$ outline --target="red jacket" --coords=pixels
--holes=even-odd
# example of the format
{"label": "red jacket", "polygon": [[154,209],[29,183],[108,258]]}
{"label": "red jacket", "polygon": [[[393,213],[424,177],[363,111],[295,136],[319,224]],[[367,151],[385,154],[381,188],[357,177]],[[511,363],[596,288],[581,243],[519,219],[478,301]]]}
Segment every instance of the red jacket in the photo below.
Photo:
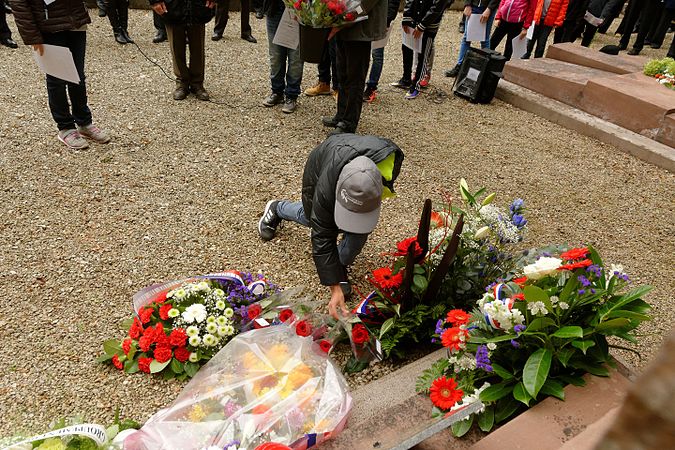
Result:
{"label": "red jacket", "polygon": [[523,28],[529,28],[533,20],[538,0],[501,0],[495,20],[503,20],[509,23],[524,23]]}
{"label": "red jacket", "polygon": [[[551,0],[551,3],[548,9],[544,22],[544,26],[557,27],[562,25],[565,18],[569,0]],[[536,11],[534,17],[534,23],[539,24],[542,14],[544,4],[544,0],[538,0]]]}

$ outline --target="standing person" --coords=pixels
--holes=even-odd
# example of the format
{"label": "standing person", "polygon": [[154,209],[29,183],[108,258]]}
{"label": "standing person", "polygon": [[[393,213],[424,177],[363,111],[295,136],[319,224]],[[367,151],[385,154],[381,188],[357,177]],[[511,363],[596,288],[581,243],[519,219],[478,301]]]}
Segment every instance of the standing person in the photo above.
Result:
{"label": "standing person", "polygon": [[675,0],[664,0],[662,12],[658,21],[655,21],[649,33],[646,38],[645,43],[649,42],[650,47],[654,49],[659,49],[663,44],[667,33],[675,16]]}
{"label": "standing person", "polygon": [[269,52],[271,92],[263,101],[263,106],[270,107],[283,103],[282,112],[289,114],[295,112],[297,108],[297,98],[301,92],[301,85],[304,65],[300,55],[300,50],[287,48],[273,43],[274,38],[283,15],[288,13],[282,0],[265,0],[263,8],[266,19]]}
{"label": "standing person", "polygon": [[580,32],[582,38],[581,45],[585,47],[589,47],[599,27],[606,20],[613,15],[616,8],[618,7],[620,0],[590,0],[587,12],[600,20],[600,23],[596,25],[591,23],[587,20],[582,21]]}
{"label": "standing person", "polygon": [[5,8],[4,0],[0,0],[0,6],[2,7],[2,11],[0,13],[0,45],[2,45],[14,49],[18,48],[18,44],[12,39],[11,31],[7,23],[6,17],[7,11]]}
{"label": "standing person", "polygon": [[160,15],[153,10],[153,25],[155,29],[155,34],[152,40],[153,43],[162,43],[168,39],[165,26]]}
{"label": "standing person", "polygon": [[403,62],[403,76],[397,83],[392,83],[392,86],[407,89],[405,98],[409,100],[415,99],[419,95],[421,87],[420,83],[428,69],[428,64],[433,48],[433,43],[445,10],[447,0],[406,0],[404,8],[402,26],[404,33],[412,35],[414,39],[421,39],[421,50],[417,55],[417,65],[413,76],[412,67],[415,51],[402,44]]}
{"label": "standing person", "polygon": [[129,0],[104,0],[105,10],[109,19],[113,32],[115,40],[120,44],[125,44],[134,42],[128,33],[128,18]]}
{"label": "standing person", "polygon": [[[162,16],[166,29],[172,56],[173,68],[176,79],[176,87],[173,94],[174,101],[184,100],[191,91],[199,100],[208,101],[210,97],[203,85],[205,68],[205,24],[209,22],[213,16],[214,0],[172,0],[167,4],[162,0],[150,0],[150,4],[155,12]],[[189,66],[186,59],[186,45],[189,45],[190,57]]]}
{"label": "standing person", "polygon": [[490,39],[490,49],[495,50],[499,45],[504,37],[507,37],[504,53],[505,60],[510,60],[512,53],[512,41],[517,35],[521,39],[525,39],[528,30],[533,20],[535,11],[537,4],[537,0],[501,0],[495,19],[497,25]]}
{"label": "standing person", "polygon": [[311,97],[322,95],[332,95],[337,96],[338,87],[337,72],[336,50],[335,39],[325,41],[322,56],[317,68],[318,72],[318,79],[315,85],[305,90],[304,94]]}
{"label": "standing person", "polygon": [[[371,55],[372,63],[370,69],[370,73],[363,96],[363,100],[368,103],[372,103],[375,99],[377,94],[377,89],[383,68],[384,60],[384,47],[371,50]],[[398,9],[400,5],[400,0],[388,0],[387,15],[387,33],[389,33],[390,28],[398,13]]]}
{"label": "standing person", "polygon": [[336,54],[338,77],[338,90],[337,113],[331,117],[323,117],[322,121],[325,126],[334,127],[336,133],[354,133],[358,126],[362,110],[363,100],[363,95],[369,64],[372,42],[384,38],[386,31],[387,7],[387,0],[362,0],[360,16],[367,15],[367,19],[336,29],[331,32],[336,40]]}
{"label": "standing person", "polygon": [[529,59],[534,49],[534,58],[538,58],[543,57],[548,39],[552,30],[563,25],[566,15],[566,11],[570,0],[538,0],[537,6],[534,17],[535,26],[532,37],[528,42],[527,49],[524,59]]}
{"label": "standing person", "polygon": [[10,0],[17,27],[24,43],[31,46],[40,55],[44,55],[44,44],[66,47],[70,50],[80,79],[79,83],[67,82],[48,74],[46,80],[49,105],[52,116],[58,127],[58,139],[71,149],[86,149],[89,145],[85,138],[98,143],[108,143],[110,139],[108,134],[93,124],[91,111],[87,103],[87,94],[85,80],[86,27],[91,21],[84,3],[79,0],[60,0],[47,5],[41,0]]}
{"label": "standing person", "polygon": [[644,0],[645,2],[639,18],[639,24],[638,33],[631,49],[626,53],[629,55],[639,55],[644,46],[646,38],[653,26],[658,24],[661,14],[663,14],[664,6],[663,0]]}
{"label": "standing person", "polygon": [[[351,291],[346,270],[355,260],[378,222],[382,198],[393,193],[393,185],[400,172],[404,156],[399,147],[390,140],[373,136],[362,136],[350,134],[331,135],[311,152],[304,167],[301,202],[278,200],[269,201],[258,224],[258,233],[265,242],[273,239],[282,220],[293,221],[311,229],[312,255],[321,284],[329,287],[331,296],[328,308],[331,315],[337,319],[339,314],[347,314],[345,298]],[[343,239],[338,243],[340,233]]]}
{"label": "standing person", "polygon": [[631,35],[636,32],[635,28],[645,4],[645,0],[630,0],[626,9],[624,17],[617,31],[621,36],[619,44],[619,48],[622,50],[626,50],[630,41]]}
{"label": "standing person", "polygon": [[[485,49],[490,47],[490,37],[492,26],[499,2],[499,0],[464,0],[464,9],[463,14],[467,19],[473,14],[481,14],[480,22],[486,24],[486,29],[485,40],[480,42],[481,48]],[[465,26],[465,30],[461,41],[458,59],[456,65],[451,69],[445,71],[445,76],[455,78],[459,73],[459,71],[470,45],[466,38],[468,26]]]}
{"label": "standing person", "polygon": [[554,30],[554,43],[573,42],[579,37],[579,31],[583,28],[584,17],[588,7],[589,0],[569,0],[569,2],[564,21],[562,25]]}
{"label": "standing person", "polygon": [[614,20],[619,16],[625,4],[626,0],[619,0],[616,4],[611,12],[609,17],[606,18],[602,24],[598,28],[598,32],[601,34],[606,34]]}
{"label": "standing person", "polygon": [[[225,0],[216,6],[215,11],[215,21],[213,33],[211,37],[212,41],[218,41],[222,39],[224,30],[228,22],[229,16],[229,4],[230,0]],[[250,14],[251,0],[241,0],[241,28],[240,35],[242,39],[251,43],[257,43],[257,41],[252,35],[252,30],[250,24]]]}
{"label": "standing person", "polygon": [[668,57],[675,59],[675,35],[674,33],[673,39],[669,48],[669,50],[667,54],[667,58]]}

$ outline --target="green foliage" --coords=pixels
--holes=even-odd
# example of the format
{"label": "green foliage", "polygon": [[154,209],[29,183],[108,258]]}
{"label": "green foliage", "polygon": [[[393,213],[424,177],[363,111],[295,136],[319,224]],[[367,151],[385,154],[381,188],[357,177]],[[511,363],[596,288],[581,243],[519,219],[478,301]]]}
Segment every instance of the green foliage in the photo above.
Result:
{"label": "green foliage", "polygon": [[446,371],[450,364],[448,358],[444,358],[437,361],[429,368],[423,371],[421,376],[417,378],[416,385],[416,393],[428,393],[430,388],[433,381],[439,378],[444,375]]}
{"label": "green foliage", "polygon": [[[675,67],[671,67],[675,62],[674,58],[664,58],[659,60],[652,60],[647,63],[644,68],[644,74],[648,76],[654,77],[656,75],[665,73],[669,68],[675,68]],[[671,71],[671,73],[675,73],[675,71]]]}

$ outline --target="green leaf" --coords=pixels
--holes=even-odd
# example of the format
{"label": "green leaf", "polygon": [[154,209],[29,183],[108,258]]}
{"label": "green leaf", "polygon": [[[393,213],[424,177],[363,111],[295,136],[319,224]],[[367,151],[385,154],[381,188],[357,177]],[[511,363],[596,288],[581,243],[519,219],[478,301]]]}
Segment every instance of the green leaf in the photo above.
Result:
{"label": "green leaf", "polygon": [[184,369],[184,370],[188,377],[192,377],[198,372],[199,368],[199,364],[190,362],[189,362],[185,364]]}
{"label": "green leaf", "polygon": [[379,338],[382,339],[382,338],[393,326],[395,322],[395,318],[391,318],[387,319],[382,325],[380,329]]}
{"label": "green leaf", "polygon": [[106,429],[106,437],[108,441],[112,441],[115,436],[119,433],[119,426],[118,424],[114,424],[112,425]]}
{"label": "green leaf", "polygon": [[153,360],[150,364],[150,371],[152,374],[160,372],[163,370],[170,364],[171,360],[166,361],[162,363],[157,362],[159,361]]}
{"label": "green leaf", "polygon": [[536,286],[532,285],[528,285],[523,288],[523,292],[525,297],[525,300],[529,303],[540,301],[545,304],[549,312],[553,311],[553,307],[551,303],[550,299],[547,293],[542,289]]}
{"label": "green leaf", "polygon": [[433,381],[439,378],[445,374],[446,369],[450,366],[450,362],[446,357],[437,361],[429,368],[423,371],[416,381],[416,393],[428,393]]}
{"label": "green leaf", "polygon": [[552,336],[560,338],[572,338],[579,337],[579,338],[583,337],[583,329],[578,326],[566,326],[557,330]]}
{"label": "green leaf", "polygon": [[574,360],[569,363],[572,367],[583,370],[596,376],[609,377],[609,372],[607,368],[601,365],[592,364],[579,360]]}
{"label": "green leaf", "polygon": [[401,305],[399,304],[395,304],[394,306],[393,304],[393,309],[399,317],[401,316],[400,309],[401,309]]}
{"label": "green leaf", "polygon": [[595,345],[595,342],[591,340],[586,340],[578,341],[580,340],[576,340],[571,342],[572,346],[579,349],[585,354],[588,349],[589,348]]}
{"label": "green leaf", "polygon": [[506,369],[498,364],[493,363],[492,366],[494,373],[504,380],[510,380],[514,378],[514,375],[511,373]]}
{"label": "green leaf", "polygon": [[416,289],[420,292],[424,292],[427,288],[428,284],[428,282],[425,276],[419,275],[414,275],[413,278],[413,284]]}
{"label": "green leaf", "polygon": [[560,362],[564,367],[567,367],[568,362],[575,352],[576,351],[570,348],[563,348],[558,350],[557,350],[555,355]]}
{"label": "green leaf", "polygon": [[577,285],[578,281],[576,278],[572,277],[571,276],[565,285],[559,297],[560,302],[567,302],[569,297],[575,289],[576,285]]}
{"label": "green leaf", "polygon": [[484,412],[478,415],[478,425],[481,430],[485,432],[489,432],[493,428],[494,424],[494,408],[491,406],[487,406]]}
{"label": "green leaf", "polygon": [[523,403],[529,407],[529,402],[532,398],[527,392],[522,382],[518,382],[520,383],[516,384],[513,390],[513,397],[517,400]]}
{"label": "green leaf", "polygon": [[112,359],[114,355],[110,355],[110,354],[105,353],[103,354],[97,358],[96,358],[95,362],[100,363],[104,363],[109,361],[112,360]]}
{"label": "green leaf", "polygon": [[487,388],[480,393],[480,400],[483,402],[493,402],[498,400],[510,394],[513,390],[513,385],[505,382],[492,385]]}
{"label": "green leaf", "polygon": [[112,357],[113,355],[122,353],[122,350],[121,345],[119,341],[114,339],[109,339],[111,340],[106,340],[103,344],[103,346],[104,352]]}
{"label": "green leaf", "polygon": [[648,315],[628,310],[620,310],[615,310],[611,312],[606,317],[610,319],[615,318],[625,318],[640,321],[640,322],[645,321],[650,321],[651,317]]}
{"label": "green leaf", "polygon": [[628,310],[642,314],[646,314],[650,312],[652,308],[648,303],[643,300],[639,299],[628,304],[623,306],[623,310]]}
{"label": "green leaf", "polygon": [[510,396],[498,403],[496,407],[495,414],[495,420],[497,424],[507,419],[517,412],[520,407],[520,403],[511,396]]}
{"label": "green leaf", "polygon": [[602,332],[626,331],[626,328],[631,328],[631,323],[629,319],[623,318],[618,318],[614,319],[610,319],[599,324],[595,327],[595,331]]}
{"label": "green leaf", "polygon": [[538,393],[547,378],[551,366],[552,354],[548,349],[540,348],[531,355],[530,356],[525,364],[523,371],[523,383],[527,391],[532,397],[536,399]]}
{"label": "green leaf", "polygon": [[415,264],[414,269],[414,274],[423,275],[425,274],[425,269],[421,266],[419,264]]}
{"label": "green leaf", "polygon": [[556,325],[554,320],[548,317],[540,317],[531,321],[527,328],[522,334],[528,334],[532,332],[536,332],[549,326],[554,326]]}
{"label": "green leaf", "polygon": [[431,419],[436,418],[443,416],[445,414],[442,410],[435,406],[433,406],[432,408],[432,412],[431,416],[433,418]]}
{"label": "green leaf", "polygon": [[[344,370],[347,373],[356,373],[362,371],[368,367],[368,362],[360,361],[352,356],[345,365]],[[187,374],[191,377],[195,375],[190,373],[186,364],[185,370]]]}
{"label": "green leaf", "polygon": [[175,358],[172,358],[170,367],[171,371],[177,374],[183,373],[184,369],[183,363],[182,363]]}
{"label": "green leaf", "polygon": [[491,193],[482,201],[481,206],[485,206],[491,203],[493,203],[492,202],[496,196],[496,193]]}
{"label": "green leaf", "polygon": [[559,382],[553,379],[548,378],[540,390],[540,392],[557,398],[564,401],[565,399],[564,389],[563,385]]}
{"label": "green leaf", "polygon": [[126,319],[121,323],[121,327],[124,331],[128,332],[132,325],[134,321],[134,318],[132,317],[127,319]]}
{"label": "green leaf", "polygon": [[586,382],[583,378],[579,376],[567,375],[559,375],[558,378],[568,384],[569,384],[580,387],[585,386]]}
{"label": "green leaf", "polygon": [[512,335],[502,335],[490,338],[486,338],[477,336],[473,336],[469,338],[469,343],[479,344],[486,343],[495,343],[512,340],[518,336]]}
{"label": "green leaf", "polygon": [[469,430],[473,424],[474,416],[470,415],[467,419],[457,422],[451,425],[452,434],[456,437],[460,437],[466,434]]}
{"label": "green leaf", "polygon": [[124,371],[127,373],[131,374],[135,373],[139,371],[138,362],[139,361],[134,360],[130,360],[124,363]]}

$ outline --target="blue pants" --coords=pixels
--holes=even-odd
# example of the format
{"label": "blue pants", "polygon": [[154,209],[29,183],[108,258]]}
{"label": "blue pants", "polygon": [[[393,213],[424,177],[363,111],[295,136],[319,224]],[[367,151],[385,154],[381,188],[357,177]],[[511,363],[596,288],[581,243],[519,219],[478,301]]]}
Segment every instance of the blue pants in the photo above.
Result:
{"label": "blue pants", "polygon": [[[347,266],[351,265],[360,253],[368,238],[368,234],[359,234],[344,232],[341,240],[338,245],[338,253],[340,261],[343,266]],[[306,218],[302,202],[291,202],[283,200],[277,204],[276,213],[279,218],[295,222],[307,227],[310,226],[309,220]]]}
{"label": "blue pants", "polygon": [[[486,24],[486,29],[485,40],[480,42],[482,50],[490,47],[490,37],[492,25],[497,11],[496,11],[491,11],[491,15]],[[461,65],[467,52],[470,47],[470,43],[466,40],[468,28],[468,20],[467,24],[460,46],[459,57],[457,63],[458,66]],[[472,7],[472,14],[481,14],[484,12],[484,8]]]}
{"label": "blue pants", "polygon": [[49,105],[52,116],[57,125],[59,130],[74,129],[76,124],[80,126],[85,126],[92,123],[92,115],[87,103],[87,95],[84,70],[86,43],[86,31],[63,31],[55,33],[42,33],[44,43],[59,46],[66,47],[71,51],[80,80],[77,84],[65,81],[50,75],[46,75],[46,81]]}
{"label": "blue pants", "polygon": [[377,89],[383,68],[384,58],[384,47],[380,48],[374,49],[371,52],[372,64],[370,69],[370,73],[369,78],[367,82],[367,86],[373,89]]}
{"label": "blue pants", "polygon": [[286,12],[285,8],[274,8],[272,12],[266,16],[266,20],[269,50],[270,68],[270,75],[272,92],[279,94],[285,94],[286,98],[295,99],[300,95],[301,91],[300,87],[303,73],[303,62],[300,57],[300,53],[299,49],[294,50],[274,44],[273,40],[282,17]]}

